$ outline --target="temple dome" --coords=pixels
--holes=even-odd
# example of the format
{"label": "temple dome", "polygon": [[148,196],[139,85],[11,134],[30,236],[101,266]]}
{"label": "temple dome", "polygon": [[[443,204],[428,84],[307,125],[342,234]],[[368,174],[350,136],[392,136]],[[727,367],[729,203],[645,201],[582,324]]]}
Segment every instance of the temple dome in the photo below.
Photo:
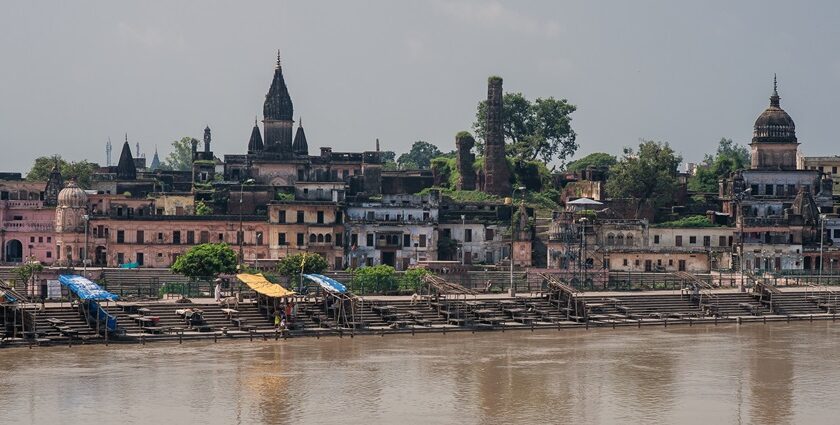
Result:
{"label": "temple dome", "polygon": [[754,126],[753,143],[797,143],[797,139],[795,133],[795,123],[788,113],[780,107],[780,98],[778,94],[776,82],[774,77],[774,88],[772,96],[770,98],[770,106],[762,112],[756,120]]}
{"label": "temple dome", "polygon": [[65,188],[60,191],[57,198],[58,207],[62,207],[81,208],[86,206],[87,202],[87,196],[83,189],[80,188],[75,182],[71,180],[66,184]]}

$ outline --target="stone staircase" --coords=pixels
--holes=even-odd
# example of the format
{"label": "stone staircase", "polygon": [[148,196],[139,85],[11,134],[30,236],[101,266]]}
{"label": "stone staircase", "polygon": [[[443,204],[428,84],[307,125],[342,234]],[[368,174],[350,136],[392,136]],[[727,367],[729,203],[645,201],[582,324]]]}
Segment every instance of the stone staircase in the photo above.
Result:
{"label": "stone staircase", "polygon": [[[88,339],[100,337],[93,328],[89,326],[77,308],[69,306],[58,307],[46,307],[43,312],[35,310],[28,310],[32,314],[36,330],[40,335],[39,337],[48,339],[51,341],[59,342],[66,341],[71,338],[75,339]],[[64,324],[53,324],[50,320],[60,320]]]}

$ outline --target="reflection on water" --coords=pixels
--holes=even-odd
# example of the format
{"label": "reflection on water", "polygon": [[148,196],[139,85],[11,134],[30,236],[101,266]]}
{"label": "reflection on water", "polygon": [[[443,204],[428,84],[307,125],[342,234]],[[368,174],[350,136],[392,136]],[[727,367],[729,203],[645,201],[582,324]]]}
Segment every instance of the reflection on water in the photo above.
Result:
{"label": "reflection on water", "polygon": [[141,346],[87,346],[0,350],[0,424],[81,423],[191,423],[212,424],[289,423],[569,423],[743,423],[772,424],[837,422],[833,407],[840,389],[840,360],[835,354],[840,327],[828,322],[812,323],[610,330],[521,332],[313,339],[279,341],[164,344]]}

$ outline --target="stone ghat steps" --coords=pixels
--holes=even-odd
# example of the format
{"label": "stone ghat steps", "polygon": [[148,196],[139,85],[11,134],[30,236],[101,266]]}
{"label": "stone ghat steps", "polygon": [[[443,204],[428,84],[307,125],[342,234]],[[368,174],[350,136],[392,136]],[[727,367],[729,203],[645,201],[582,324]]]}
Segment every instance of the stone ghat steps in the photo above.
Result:
{"label": "stone ghat steps", "polygon": [[[176,310],[190,308],[199,309],[203,311],[204,324],[211,328],[208,330],[236,329],[237,325],[222,310],[226,306],[214,304],[183,304],[168,303],[164,304],[139,304],[150,311],[144,315],[159,318],[157,327],[168,328],[178,328],[189,331],[189,326],[184,318],[176,313]],[[237,306],[230,306],[239,312],[232,317],[245,320],[245,325],[257,329],[268,329],[273,328],[273,321],[263,315],[254,303],[241,303]],[[141,334],[145,332],[142,326],[118,305],[106,309],[117,317],[119,326],[125,329],[128,334]]]}
{"label": "stone ghat steps", "polygon": [[[83,316],[82,317],[76,307],[67,306],[65,307],[51,307],[47,308],[42,312],[33,311],[33,316],[36,328],[41,337],[56,341],[67,340],[73,335],[73,338],[97,338],[100,336],[86,322]],[[50,323],[50,319],[55,319],[63,321],[64,325],[58,325],[66,331],[64,332],[57,327]],[[66,333],[68,329],[72,333]]]}
{"label": "stone ghat steps", "polygon": [[827,313],[826,309],[821,308],[814,302],[807,299],[805,293],[781,293],[779,294],[774,294],[772,298],[773,302],[773,306],[777,313],[783,315],[799,315],[822,314]]}

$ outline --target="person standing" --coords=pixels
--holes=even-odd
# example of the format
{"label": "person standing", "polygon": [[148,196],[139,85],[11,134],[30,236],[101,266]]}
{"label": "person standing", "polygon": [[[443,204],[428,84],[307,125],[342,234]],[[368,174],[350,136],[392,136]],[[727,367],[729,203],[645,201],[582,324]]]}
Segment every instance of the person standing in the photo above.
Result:
{"label": "person standing", "polygon": [[221,278],[217,278],[215,281],[215,286],[214,290],[215,298],[216,303],[220,303],[221,299]]}

